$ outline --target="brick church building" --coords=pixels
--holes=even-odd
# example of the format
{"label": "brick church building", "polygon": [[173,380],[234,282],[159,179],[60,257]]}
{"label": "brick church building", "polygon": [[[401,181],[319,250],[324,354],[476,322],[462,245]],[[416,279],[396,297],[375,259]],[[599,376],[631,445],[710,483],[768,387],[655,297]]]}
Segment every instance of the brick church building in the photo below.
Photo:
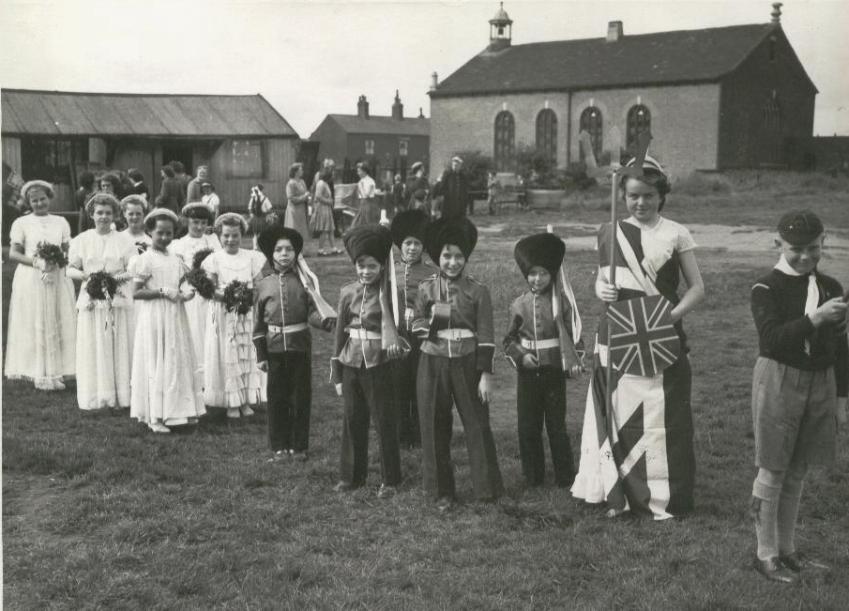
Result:
{"label": "brick church building", "polygon": [[619,145],[625,149],[642,129],[650,129],[654,137],[650,151],[678,177],[695,170],[785,166],[792,153],[793,142],[812,136],[816,89],[780,26],[781,3],[775,3],[769,23],[627,36],[621,21],[610,21],[605,37],[513,45],[511,38],[512,21],[502,7],[490,21],[490,44],[439,84],[435,74],[431,88],[431,162],[434,169],[447,165],[453,153],[475,149],[493,156],[497,171],[515,170],[515,152],[518,145],[536,146],[562,167],[582,159],[580,133],[586,131],[597,156]]}

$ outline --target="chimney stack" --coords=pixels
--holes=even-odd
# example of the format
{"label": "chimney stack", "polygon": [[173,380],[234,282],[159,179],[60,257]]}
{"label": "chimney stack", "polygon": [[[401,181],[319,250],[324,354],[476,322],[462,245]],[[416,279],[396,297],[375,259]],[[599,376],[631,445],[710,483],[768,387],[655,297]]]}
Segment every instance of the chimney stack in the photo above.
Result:
{"label": "chimney stack", "polygon": [[609,42],[616,42],[620,40],[623,36],[623,22],[618,20],[614,21],[609,21],[608,26],[606,41]]}
{"label": "chimney stack", "polygon": [[399,121],[403,120],[403,105],[400,99],[398,90],[396,90],[396,94],[392,108],[392,118]]}
{"label": "chimney stack", "polygon": [[782,2],[776,2],[772,4],[773,10],[771,14],[771,20],[773,24],[779,24],[780,22]]}
{"label": "chimney stack", "polygon": [[358,100],[357,107],[358,112],[357,113],[358,117],[362,119],[369,119],[369,105],[365,95],[361,95]]}
{"label": "chimney stack", "polygon": [[431,76],[431,83],[430,90],[432,91],[436,89],[437,89],[438,83],[438,76],[437,72],[434,71]]}
{"label": "chimney stack", "polygon": [[419,113],[418,118],[421,119],[425,118],[423,114],[423,111],[421,106],[419,109]]}

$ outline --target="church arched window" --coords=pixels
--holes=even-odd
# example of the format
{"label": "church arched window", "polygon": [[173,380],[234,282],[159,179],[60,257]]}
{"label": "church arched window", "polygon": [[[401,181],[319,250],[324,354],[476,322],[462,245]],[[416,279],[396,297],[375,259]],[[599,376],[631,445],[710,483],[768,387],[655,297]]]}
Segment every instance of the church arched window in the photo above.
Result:
{"label": "church arched window", "polygon": [[554,111],[550,109],[543,109],[538,113],[536,121],[536,147],[537,151],[543,154],[552,164],[556,164],[557,158],[557,117]]}
{"label": "church arched window", "polygon": [[641,104],[637,104],[629,109],[627,117],[627,136],[626,147],[630,149],[636,141],[638,134],[647,131],[651,132],[651,115],[649,109],[645,106]]}
{"label": "church arched window", "polygon": [[594,155],[598,159],[602,153],[603,137],[603,119],[601,111],[597,107],[591,106],[583,110],[580,117],[579,126],[580,132],[587,132],[590,138]]}
{"label": "church arched window", "polygon": [[513,170],[515,158],[515,123],[513,115],[507,111],[501,111],[496,117],[494,127],[494,164],[497,172],[507,172]]}

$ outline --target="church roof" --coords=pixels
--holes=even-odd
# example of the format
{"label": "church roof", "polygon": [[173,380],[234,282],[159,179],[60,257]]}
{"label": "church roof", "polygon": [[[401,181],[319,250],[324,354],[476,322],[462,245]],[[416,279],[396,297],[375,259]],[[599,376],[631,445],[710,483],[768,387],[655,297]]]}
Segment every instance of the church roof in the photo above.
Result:
{"label": "church roof", "polygon": [[357,115],[329,114],[326,118],[336,122],[342,130],[350,134],[374,134],[408,136],[430,136],[430,118],[405,118],[399,121],[390,116],[378,116],[372,115],[367,118],[362,118]]}
{"label": "church roof", "polygon": [[553,90],[572,90],[717,81],[740,65],[768,34],[781,28],[777,24],[767,23],[694,30],[687,30],[623,36],[617,41],[609,42],[604,38],[555,41],[515,45],[499,50],[485,50],[467,62],[429,93],[433,98]]}

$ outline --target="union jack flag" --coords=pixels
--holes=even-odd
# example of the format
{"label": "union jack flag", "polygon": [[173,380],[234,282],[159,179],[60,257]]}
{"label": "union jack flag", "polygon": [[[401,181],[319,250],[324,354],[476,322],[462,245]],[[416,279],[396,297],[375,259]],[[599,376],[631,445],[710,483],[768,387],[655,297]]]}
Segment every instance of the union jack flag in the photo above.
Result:
{"label": "union jack flag", "polygon": [[653,377],[677,360],[681,349],[679,337],[672,323],[670,313],[673,305],[661,295],[654,295],[626,300],[609,304],[607,314],[610,327],[610,354],[613,365],[619,372],[646,377]]}

